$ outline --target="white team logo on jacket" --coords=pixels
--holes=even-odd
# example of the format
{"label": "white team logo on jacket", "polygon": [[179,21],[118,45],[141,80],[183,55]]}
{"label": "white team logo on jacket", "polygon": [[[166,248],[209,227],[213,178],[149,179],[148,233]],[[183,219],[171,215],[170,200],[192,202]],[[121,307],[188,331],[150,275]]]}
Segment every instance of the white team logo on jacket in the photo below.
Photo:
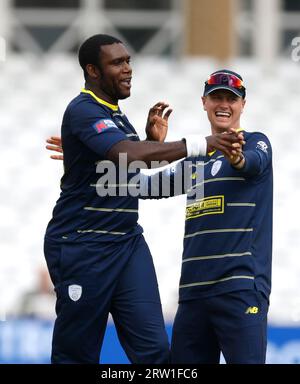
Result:
{"label": "white team logo on jacket", "polygon": [[268,145],[263,141],[258,141],[257,144],[256,148],[261,150],[266,153],[267,153]]}
{"label": "white team logo on jacket", "polygon": [[212,176],[215,176],[219,171],[222,165],[222,161],[218,160],[214,162],[212,168],[211,167],[211,172]]}
{"label": "white team logo on jacket", "polygon": [[82,294],[82,286],[76,285],[70,285],[68,288],[68,293],[70,298],[74,301],[78,301],[80,298]]}

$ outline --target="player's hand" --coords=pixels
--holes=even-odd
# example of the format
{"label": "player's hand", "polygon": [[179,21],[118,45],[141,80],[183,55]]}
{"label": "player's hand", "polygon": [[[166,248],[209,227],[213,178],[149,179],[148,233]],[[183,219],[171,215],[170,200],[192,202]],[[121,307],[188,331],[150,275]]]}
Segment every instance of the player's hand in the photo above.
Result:
{"label": "player's hand", "polygon": [[240,155],[242,150],[242,146],[245,144],[244,137],[242,132],[237,132],[231,128],[230,132],[226,132],[224,133],[211,135],[206,137],[207,143],[207,151],[208,153],[214,150],[219,150],[223,153],[225,157],[234,163]]}
{"label": "player's hand", "polygon": [[[245,158],[243,154],[243,146],[245,143],[245,141],[243,140],[237,143],[233,143],[232,145],[234,149],[231,152],[231,154],[228,158],[228,156],[224,154],[224,156],[233,167],[237,169],[241,169],[244,165],[245,163]],[[236,134],[236,132],[234,129],[230,129],[230,132],[234,134]]]}
{"label": "player's hand", "polygon": [[147,140],[162,142],[165,140],[167,134],[168,128],[168,119],[171,113],[172,113],[172,109],[168,108],[170,106],[164,102],[157,102],[149,111],[146,127]]}
{"label": "player's hand", "polygon": [[50,158],[56,160],[63,160],[63,152],[62,148],[61,137],[56,136],[52,136],[45,141],[49,144],[51,145],[46,145],[46,149],[52,151],[59,152],[57,153],[62,153],[62,155],[51,155]]}

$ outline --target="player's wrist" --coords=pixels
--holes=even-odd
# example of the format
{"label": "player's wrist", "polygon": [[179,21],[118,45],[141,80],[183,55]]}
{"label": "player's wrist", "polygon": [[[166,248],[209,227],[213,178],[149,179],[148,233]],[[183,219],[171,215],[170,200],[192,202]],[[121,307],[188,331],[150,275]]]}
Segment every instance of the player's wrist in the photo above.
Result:
{"label": "player's wrist", "polygon": [[183,139],[186,145],[187,155],[187,157],[190,157],[205,156],[207,152],[207,143],[206,138],[202,135],[186,135]]}
{"label": "player's wrist", "polygon": [[244,166],[245,158],[243,154],[241,153],[238,158],[239,159],[237,159],[232,163],[231,164],[233,167],[239,169],[243,167]]}

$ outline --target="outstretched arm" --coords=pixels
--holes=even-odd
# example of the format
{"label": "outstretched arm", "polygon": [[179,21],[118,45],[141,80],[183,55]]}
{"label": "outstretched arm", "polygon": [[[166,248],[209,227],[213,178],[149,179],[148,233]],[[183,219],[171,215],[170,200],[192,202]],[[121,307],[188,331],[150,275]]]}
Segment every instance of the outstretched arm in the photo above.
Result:
{"label": "outstretched arm", "polygon": [[215,149],[221,151],[229,157],[236,153],[236,148],[244,143],[244,139],[242,133],[227,133],[223,134],[216,134],[206,137],[199,135],[188,136],[180,141],[163,143],[159,142],[147,141],[136,142],[134,141],[124,140],[117,143],[108,151],[107,158],[115,163],[119,162],[119,154],[126,153],[128,163],[139,160],[145,162],[147,166],[151,165],[151,161],[168,161],[169,163],[186,157],[194,157],[203,156]]}
{"label": "outstretched arm", "polygon": [[[108,153],[108,159],[117,162],[118,160],[119,153],[127,153],[129,162],[136,160],[140,160],[144,161],[148,164],[150,164],[152,160],[161,161],[165,160],[170,162],[192,155],[189,152],[193,151],[193,145],[196,141],[195,135],[192,140],[189,138],[181,141],[165,143],[145,141],[139,142],[135,142],[127,140],[122,141],[114,145]],[[239,133],[231,132],[232,133],[218,134],[205,137],[206,143],[206,152],[208,153],[216,149],[221,151],[234,162],[234,158],[238,155],[239,149],[244,143],[243,133]],[[52,145],[46,145],[47,150],[63,153],[61,143],[61,138],[57,136],[53,136],[47,139],[47,143]],[[51,158],[57,160],[63,160],[63,154],[61,155],[51,155]],[[201,140],[201,136],[199,136],[199,140]],[[193,155],[197,156],[198,154]]]}

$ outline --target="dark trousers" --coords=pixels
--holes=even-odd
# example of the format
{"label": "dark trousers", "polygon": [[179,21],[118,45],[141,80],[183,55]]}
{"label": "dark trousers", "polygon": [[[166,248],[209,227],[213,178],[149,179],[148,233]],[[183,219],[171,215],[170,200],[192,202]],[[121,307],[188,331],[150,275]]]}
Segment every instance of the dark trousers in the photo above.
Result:
{"label": "dark trousers", "polygon": [[54,328],[52,348],[52,363],[98,363],[109,312],[111,313],[116,327],[119,339],[131,363],[141,363],[150,364],[167,363],[169,359],[169,346],[163,318],[156,276],[151,255],[143,236],[139,235],[124,242],[112,244],[93,243],[61,244],[45,241],[45,256],[57,295],[57,302],[56,307],[57,317]]}
{"label": "dark trousers", "polygon": [[218,364],[220,359],[220,352],[222,352],[227,364],[264,364],[266,355],[268,299],[261,293],[255,290],[243,290],[207,298],[188,301],[180,303],[174,322],[171,349],[171,363]]}

